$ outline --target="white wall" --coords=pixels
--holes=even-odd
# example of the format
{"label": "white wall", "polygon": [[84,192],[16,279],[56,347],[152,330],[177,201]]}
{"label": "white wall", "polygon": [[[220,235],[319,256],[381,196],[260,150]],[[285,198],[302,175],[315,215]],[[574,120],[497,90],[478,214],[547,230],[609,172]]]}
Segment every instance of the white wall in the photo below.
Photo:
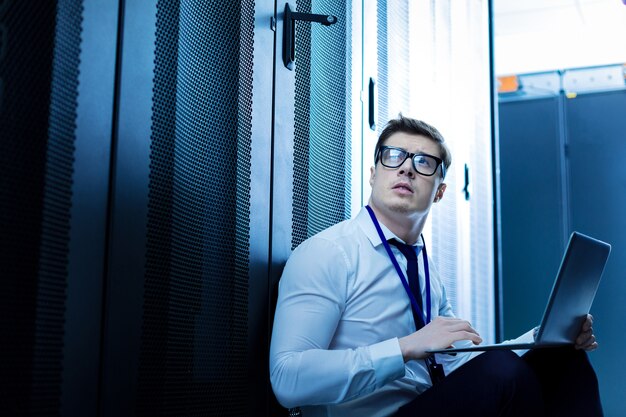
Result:
{"label": "white wall", "polygon": [[515,74],[621,63],[626,63],[626,4],[619,0],[494,0],[495,58],[495,70],[497,75]]}

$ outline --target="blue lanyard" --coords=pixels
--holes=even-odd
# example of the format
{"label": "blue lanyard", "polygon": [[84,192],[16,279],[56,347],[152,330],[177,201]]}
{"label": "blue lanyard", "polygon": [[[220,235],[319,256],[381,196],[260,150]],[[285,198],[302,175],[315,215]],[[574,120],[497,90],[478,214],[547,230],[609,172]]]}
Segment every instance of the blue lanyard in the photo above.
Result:
{"label": "blue lanyard", "polygon": [[431,321],[431,302],[430,279],[428,261],[425,242],[422,234],[421,237],[424,245],[422,251],[425,273],[426,295],[426,317],[420,308],[408,284],[403,272],[396,259],[386,239],[378,221],[372,209],[366,204],[366,208],[368,212],[391,261],[394,266],[406,292],[410,299],[413,308],[415,312],[425,319],[424,323],[427,324]]}

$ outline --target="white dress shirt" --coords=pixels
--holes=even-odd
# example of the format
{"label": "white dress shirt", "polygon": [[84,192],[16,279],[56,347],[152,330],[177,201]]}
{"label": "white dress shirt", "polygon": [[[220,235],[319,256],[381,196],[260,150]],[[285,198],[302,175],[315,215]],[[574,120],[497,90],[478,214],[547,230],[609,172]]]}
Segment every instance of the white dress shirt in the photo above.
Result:
{"label": "white dress shirt", "polygon": [[[356,218],[344,221],[303,242],[289,258],[281,278],[270,351],[270,376],[275,396],[287,408],[300,406],[304,416],[344,417],[357,416],[389,416],[432,385],[423,359],[404,363],[398,339],[416,331],[408,296],[366,210],[362,209]],[[431,316],[454,317],[440,278],[430,262],[431,298]],[[447,375],[476,355],[462,353],[455,355],[436,355],[437,361],[442,364]],[[423,300],[426,292],[420,240],[418,248],[419,281]],[[406,259],[393,244],[392,250],[401,267],[406,271]],[[381,223],[385,238],[401,240]],[[454,344],[460,346],[471,342],[464,341]]]}

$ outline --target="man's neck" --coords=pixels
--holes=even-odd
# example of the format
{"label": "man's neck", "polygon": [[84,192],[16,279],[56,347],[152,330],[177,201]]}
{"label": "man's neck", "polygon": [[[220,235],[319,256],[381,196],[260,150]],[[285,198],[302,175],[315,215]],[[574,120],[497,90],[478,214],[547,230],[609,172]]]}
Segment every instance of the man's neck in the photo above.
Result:
{"label": "man's neck", "polygon": [[378,221],[383,224],[393,233],[409,245],[415,245],[422,232],[427,218],[427,214],[416,213],[410,214],[406,214],[394,212],[386,212],[386,210],[380,210],[370,202],[370,206],[374,212]]}

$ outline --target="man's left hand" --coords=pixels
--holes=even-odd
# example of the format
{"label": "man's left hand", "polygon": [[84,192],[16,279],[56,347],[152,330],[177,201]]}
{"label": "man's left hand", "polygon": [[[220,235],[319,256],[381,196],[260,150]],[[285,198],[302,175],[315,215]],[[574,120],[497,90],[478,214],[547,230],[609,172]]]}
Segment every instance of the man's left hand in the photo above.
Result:
{"label": "man's left hand", "polygon": [[591,351],[595,350],[598,346],[594,335],[592,326],[593,324],[593,316],[589,313],[582,327],[581,332],[576,339],[575,344],[575,348],[580,350]]}

